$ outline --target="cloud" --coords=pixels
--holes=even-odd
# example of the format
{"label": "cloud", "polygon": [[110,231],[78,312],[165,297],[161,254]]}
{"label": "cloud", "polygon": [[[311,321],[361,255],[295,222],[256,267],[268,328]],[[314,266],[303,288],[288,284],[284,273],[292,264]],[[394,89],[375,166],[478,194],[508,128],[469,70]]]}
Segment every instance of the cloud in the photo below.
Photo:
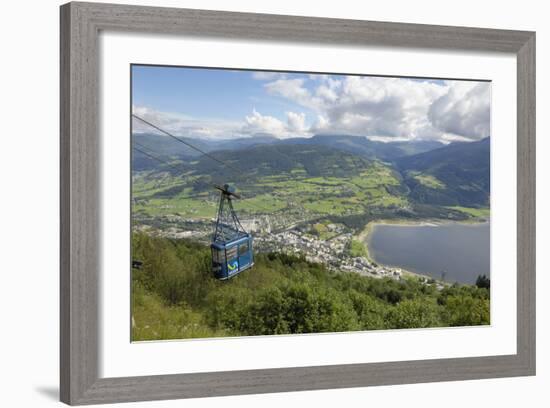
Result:
{"label": "cloud", "polygon": [[286,74],[277,72],[261,71],[254,71],[252,74],[252,78],[256,80],[260,80],[262,81],[269,80],[274,80],[278,78],[284,78]]}
{"label": "cloud", "polygon": [[316,133],[323,133],[329,129],[330,123],[328,119],[322,115],[318,115],[317,117],[317,121],[312,125],[312,130]]}
{"label": "cloud", "polygon": [[282,135],[286,132],[286,128],[283,122],[276,118],[271,116],[267,116],[262,115],[254,109],[251,115],[245,117],[245,124],[243,127],[243,132],[247,134],[262,134],[266,133],[278,136]]}
{"label": "cloud", "polygon": [[[302,136],[311,136],[306,125],[306,115],[302,112],[286,111],[286,121],[267,115],[263,115],[254,109],[251,114],[246,116],[242,121],[230,121],[199,119],[177,113],[164,112],[141,106],[133,106],[133,113],[154,125],[176,136],[212,139],[223,139],[254,136],[260,134],[267,134],[282,138]],[[138,133],[149,133],[163,135],[163,133],[137,119],[132,120],[133,132]]]}
{"label": "cloud", "polygon": [[245,116],[245,123],[241,130],[244,134],[248,135],[269,134],[280,138],[284,138],[296,136],[308,136],[308,130],[305,124],[306,117],[304,113],[286,112],[287,119],[286,123],[272,116],[267,115],[263,115],[254,109],[251,115]]}
{"label": "cloud", "polygon": [[307,130],[305,122],[305,113],[287,112],[287,128],[289,132],[293,132],[299,135],[303,135]]}
{"label": "cloud", "polygon": [[[176,131],[185,123],[190,119],[184,115],[175,113],[162,112],[142,106],[132,106],[132,113],[157,126],[168,131]],[[132,123],[134,132],[151,132],[155,130],[150,126],[139,120],[133,119]]]}
{"label": "cloud", "polygon": [[309,90],[304,87],[305,79],[299,78],[294,78],[292,79],[281,79],[268,83],[264,86],[267,92],[273,95],[276,95],[293,101],[305,107],[316,109],[320,101],[319,99],[311,94]]}
{"label": "cloud", "polygon": [[466,139],[475,140],[490,136],[490,83],[461,82],[451,85],[447,93],[435,101],[430,107],[428,116],[433,126],[445,133]]}
{"label": "cloud", "polygon": [[278,79],[264,85],[268,93],[282,97],[315,112],[318,118],[311,128],[309,133],[338,133],[367,136],[381,140],[435,139],[443,141],[458,140],[476,140],[489,135],[490,84],[461,81],[421,81],[412,79],[398,78],[348,76],[334,77],[327,75],[311,75],[304,78]]}
{"label": "cloud", "polygon": [[[215,120],[194,118],[183,114],[178,113],[164,112],[142,106],[133,106],[132,110],[134,114],[142,118],[156,126],[177,136],[192,137],[212,139],[221,139],[239,136],[243,122],[233,121]],[[141,121],[134,118],[132,122],[133,131],[136,133],[145,133],[162,134],[162,133]]]}

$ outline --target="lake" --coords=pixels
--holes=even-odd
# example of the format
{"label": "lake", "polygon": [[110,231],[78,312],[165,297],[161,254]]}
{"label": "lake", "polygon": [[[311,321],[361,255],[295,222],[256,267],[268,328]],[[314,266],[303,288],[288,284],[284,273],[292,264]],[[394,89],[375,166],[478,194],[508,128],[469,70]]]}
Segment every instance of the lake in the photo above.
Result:
{"label": "lake", "polygon": [[471,284],[475,282],[477,276],[483,274],[490,276],[490,226],[489,222],[475,224],[451,223],[432,225],[374,224],[368,238],[369,255],[376,262],[380,264],[402,268],[407,270],[441,279],[443,271],[445,275],[445,281]]}

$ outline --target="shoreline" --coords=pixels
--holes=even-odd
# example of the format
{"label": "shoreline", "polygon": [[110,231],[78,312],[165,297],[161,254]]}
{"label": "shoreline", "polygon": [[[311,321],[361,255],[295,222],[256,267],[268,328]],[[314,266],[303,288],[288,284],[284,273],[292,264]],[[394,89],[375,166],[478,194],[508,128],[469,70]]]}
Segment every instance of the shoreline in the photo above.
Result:
{"label": "shoreline", "polygon": [[354,239],[358,240],[364,247],[367,259],[371,262],[384,267],[397,269],[401,269],[404,275],[415,277],[420,277],[428,279],[433,279],[438,283],[444,285],[450,285],[450,283],[441,280],[428,275],[408,270],[400,266],[383,264],[376,261],[370,256],[368,239],[372,232],[373,228],[377,225],[385,225],[416,226],[437,226],[453,224],[484,224],[490,222],[490,217],[486,218],[474,218],[460,221],[439,219],[425,219],[413,220],[401,218],[391,219],[377,219],[368,222],[359,234],[355,235]]}

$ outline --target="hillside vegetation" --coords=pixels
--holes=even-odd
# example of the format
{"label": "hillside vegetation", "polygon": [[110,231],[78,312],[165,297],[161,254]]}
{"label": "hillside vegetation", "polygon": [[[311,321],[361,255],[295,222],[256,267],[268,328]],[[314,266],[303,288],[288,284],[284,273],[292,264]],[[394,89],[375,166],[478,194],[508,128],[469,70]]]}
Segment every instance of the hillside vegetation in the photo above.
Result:
{"label": "hillside vegetation", "polygon": [[304,258],[277,253],[257,254],[253,268],[228,281],[218,281],[213,278],[210,269],[210,253],[207,247],[190,241],[151,237],[145,234],[134,233],[132,241],[133,258],[143,261],[142,268],[132,270],[132,341],[251,335],[333,332],[364,330],[482,325],[489,324],[489,299],[488,280],[480,279],[478,285],[455,285],[439,290],[432,284],[424,284],[413,278],[399,280],[370,278],[354,273],[330,272],[322,265],[307,262]]}

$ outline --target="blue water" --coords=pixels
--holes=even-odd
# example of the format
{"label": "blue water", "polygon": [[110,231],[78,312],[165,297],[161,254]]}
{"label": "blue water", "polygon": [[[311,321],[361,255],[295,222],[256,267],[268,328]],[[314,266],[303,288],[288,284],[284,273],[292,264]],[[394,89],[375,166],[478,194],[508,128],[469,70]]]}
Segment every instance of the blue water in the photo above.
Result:
{"label": "blue water", "polygon": [[369,254],[376,263],[392,266],[399,267],[418,273],[441,279],[443,273],[445,281],[471,284],[475,282],[477,276],[483,274],[490,276],[490,223],[470,224],[449,223],[440,225],[397,225],[375,224],[368,238]]}

